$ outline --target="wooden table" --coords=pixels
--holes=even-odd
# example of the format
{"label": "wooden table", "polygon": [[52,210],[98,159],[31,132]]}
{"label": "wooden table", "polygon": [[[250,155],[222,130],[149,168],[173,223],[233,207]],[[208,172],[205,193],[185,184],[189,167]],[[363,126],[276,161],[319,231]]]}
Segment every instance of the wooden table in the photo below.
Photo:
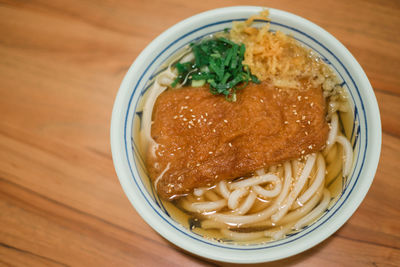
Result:
{"label": "wooden table", "polygon": [[383,140],[380,164],[373,184],[363,203],[347,223],[329,239],[304,253],[269,265],[272,266],[400,266],[400,44],[400,3],[396,1],[361,0],[297,1],[280,0],[262,1],[209,1],[158,0],[150,1],[106,0],[70,1],[40,0],[24,1],[0,0],[0,266],[187,266],[230,265],[209,261],[192,256],[163,239],[145,223],[132,207],[123,192],[115,173],[110,152],[109,131],[112,106],[119,85],[129,66],[147,44],[163,31],[184,18],[209,9],[232,5],[266,5],[298,14],[322,26],[340,40],[357,58],[370,79],[380,106],[383,130]]}

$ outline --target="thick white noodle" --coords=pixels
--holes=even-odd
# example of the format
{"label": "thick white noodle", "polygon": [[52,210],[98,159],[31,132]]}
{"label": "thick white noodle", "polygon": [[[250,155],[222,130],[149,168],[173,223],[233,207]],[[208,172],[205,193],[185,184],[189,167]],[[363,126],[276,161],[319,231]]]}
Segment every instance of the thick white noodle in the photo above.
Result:
{"label": "thick white noodle", "polygon": [[333,113],[332,116],[330,126],[330,130],[328,135],[327,144],[325,151],[329,151],[329,150],[335,142],[336,137],[338,133],[339,124],[338,121],[338,117],[337,113]]}
{"label": "thick white noodle", "polygon": [[[258,185],[263,183],[259,181],[260,183],[252,186],[252,190],[259,195],[263,196],[265,198],[271,198],[275,197],[281,192],[282,188],[282,183],[280,179],[280,178],[273,174],[271,178],[273,179],[274,185],[273,189],[269,190],[269,189],[262,188],[262,187]],[[263,174],[265,175],[263,175],[257,177],[266,177],[267,175]]]}
{"label": "thick white noodle", "polygon": [[275,197],[281,192],[282,186],[281,181],[277,182],[272,190],[268,190],[261,187],[262,186],[256,185],[252,186],[252,190],[259,195],[263,196],[265,198],[271,198]]}
{"label": "thick white noodle", "polygon": [[327,152],[325,156],[326,165],[327,164],[329,164],[336,160],[337,160],[338,147],[339,146],[335,143]]}
{"label": "thick white noodle", "polygon": [[249,187],[255,185],[257,185],[269,182],[274,182],[276,185],[281,182],[280,181],[279,177],[273,174],[268,173],[260,176],[257,176],[249,178],[230,184],[231,191],[232,190],[236,190],[234,189]]}
{"label": "thick white noodle", "polygon": [[213,201],[197,202],[191,203],[185,200],[181,202],[183,207],[184,208],[189,211],[194,212],[200,213],[213,211],[218,210],[226,206],[227,202],[226,199],[222,199],[217,201]]}
{"label": "thick white noodle", "polygon": [[290,232],[293,226],[293,223],[292,223],[285,225],[281,226],[271,229],[264,231],[264,236],[269,237],[270,237],[275,240],[281,239],[286,233]]}
{"label": "thick white noodle", "polygon": [[246,214],[251,208],[253,205],[256,199],[256,195],[254,192],[250,192],[245,200],[239,207],[235,212],[235,214],[240,215]]}
{"label": "thick white noodle", "polygon": [[177,75],[176,74],[176,73],[171,70],[170,67],[158,76],[155,82],[159,83],[162,86],[167,86],[171,84],[175,79]]}
{"label": "thick white noodle", "polygon": [[[327,185],[342,172],[342,168],[343,162],[342,160],[336,160],[334,161],[326,167],[327,171],[327,173],[325,177],[325,184],[327,184]],[[338,149],[339,151],[339,148]]]}
{"label": "thick white noodle", "polygon": [[180,63],[184,63],[189,62],[195,59],[194,53],[191,52],[189,53],[183,57],[180,61]]}
{"label": "thick white noodle", "polygon": [[295,159],[294,160],[293,159],[291,163],[292,165],[293,177],[295,178],[299,176],[300,175],[299,171],[300,173],[300,164],[299,160]]}
{"label": "thick white noodle", "polygon": [[346,177],[350,174],[353,158],[353,152],[352,147],[348,139],[342,136],[337,136],[336,138],[336,142],[340,143],[343,147],[343,176]]}
{"label": "thick white noodle", "polygon": [[241,225],[254,223],[262,221],[267,219],[278,209],[282,202],[286,197],[290,188],[292,181],[292,176],[291,167],[289,163],[285,162],[284,166],[285,170],[285,180],[283,188],[280,194],[274,202],[267,208],[259,212],[253,214],[247,215],[236,215],[222,214],[218,213],[207,215],[207,217],[218,222],[234,225]]}
{"label": "thick white noodle", "polygon": [[253,240],[264,237],[264,232],[261,231],[259,232],[244,233],[232,231],[227,229],[221,229],[221,233],[226,237],[233,240],[238,241],[248,241]]}
{"label": "thick white noodle", "polygon": [[301,207],[298,208],[286,214],[279,222],[279,224],[284,224],[298,220],[309,212],[317,205],[321,198],[324,187],[324,185],[321,185],[317,192],[312,196],[310,200]]}
{"label": "thick white noodle", "polygon": [[[140,132],[142,143],[145,144],[151,148],[151,155],[155,158],[155,152],[158,146],[151,136],[152,117],[152,113],[155,102],[158,97],[163,91],[167,89],[168,85],[176,78],[177,74],[169,68],[163,72],[158,76],[154,82],[153,86],[151,87],[147,93],[146,100],[143,107],[143,112],[142,123],[141,125],[142,129]],[[143,147],[144,151],[147,151],[148,147]]]}
{"label": "thick white noodle", "polygon": [[247,225],[247,227],[269,227],[275,225],[284,225],[291,222],[295,222],[312,210],[319,202],[321,198],[324,187],[324,185],[321,185],[321,186],[313,197],[304,205],[288,213],[277,223],[273,223],[269,220],[264,221]]}
{"label": "thick white noodle", "polygon": [[160,180],[161,180],[164,175],[167,170],[168,172],[169,166],[170,168],[170,163],[168,163],[166,167],[156,179],[154,183],[154,187],[157,192],[157,187]]}
{"label": "thick white noodle", "polygon": [[296,231],[300,229],[304,226],[308,224],[316,219],[325,211],[329,204],[330,200],[330,194],[329,190],[325,189],[324,188],[323,196],[322,200],[318,206],[305,216],[295,223],[294,228]]}
{"label": "thick white noodle", "polygon": [[285,178],[284,185],[280,195],[278,197],[276,201],[277,205],[281,205],[282,201],[285,199],[289,192],[293,177],[292,172],[292,167],[291,165],[287,160],[284,164],[284,168]]}
{"label": "thick white noodle", "polygon": [[311,186],[299,197],[297,201],[301,207],[302,206],[303,206],[305,202],[307,202],[315,193],[324,181],[326,168],[325,165],[325,161],[322,155],[318,153],[317,160],[317,166],[318,168],[316,176]]}
{"label": "thick white noodle", "polygon": [[316,160],[316,154],[314,153],[308,156],[307,160],[301,175],[300,176],[291,192],[290,192],[288,197],[284,203],[284,205],[280,206],[279,210],[274,214],[271,217],[271,221],[274,222],[278,222],[288,211],[299,194],[303,188],[308,178]]}
{"label": "thick white noodle", "polygon": [[218,184],[218,189],[220,194],[226,199],[228,199],[230,195],[230,192],[227,187],[226,182],[227,181],[220,181]]}
{"label": "thick white noodle", "polygon": [[248,194],[248,189],[244,188],[239,188],[235,190],[230,194],[228,201],[228,207],[233,210],[237,208],[239,204],[239,200],[243,197]]}

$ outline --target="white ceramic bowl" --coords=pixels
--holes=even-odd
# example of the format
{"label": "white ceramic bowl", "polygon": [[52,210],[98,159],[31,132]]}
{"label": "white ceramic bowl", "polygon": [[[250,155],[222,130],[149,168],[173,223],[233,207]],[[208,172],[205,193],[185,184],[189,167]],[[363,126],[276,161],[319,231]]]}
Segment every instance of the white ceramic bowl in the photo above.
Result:
{"label": "white ceramic bowl", "polygon": [[246,246],[220,243],[206,239],[192,232],[173,220],[166,211],[150,186],[149,178],[145,174],[142,159],[137,153],[134,132],[134,128],[140,126],[140,111],[137,104],[149,86],[148,81],[157,74],[161,65],[174,53],[194,40],[230,27],[233,20],[244,20],[260,11],[264,8],[249,6],[240,6],[212,10],[193,16],[171,27],[150,43],[137,58],[128,71],[121,85],[113,108],[111,128],[111,146],[115,168],[121,184],[132,205],[148,224],[160,234],[174,244],[192,253],[218,261],[240,263],[252,263],[265,262],[284,258],[301,252],[319,243],[331,235],[348,220],[360,204],[369,189],[375,174],[380,154],[381,140],[381,127],[379,111],[373,90],[364,72],[356,60],[340,42],[320,27],[303,18],[280,10],[270,9],[271,29],[290,34],[299,41],[316,52],[334,69],[348,91],[355,119],[355,123],[348,134],[355,149],[355,160],[351,174],[344,189],[338,199],[321,218],[298,233],[277,241]]}

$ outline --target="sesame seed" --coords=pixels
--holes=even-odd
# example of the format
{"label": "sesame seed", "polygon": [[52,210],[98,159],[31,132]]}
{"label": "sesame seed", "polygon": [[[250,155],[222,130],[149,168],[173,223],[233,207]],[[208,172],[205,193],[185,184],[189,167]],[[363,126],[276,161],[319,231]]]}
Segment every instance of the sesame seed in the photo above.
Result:
{"label": "sesame seed", "polygon": [[206,111],[205,116],[208,116],[208,113]]}
{"label": "sesame seed", "polygon": [[306,130],[305,135],[308,136],[308,132]]}
{"label": "sesame seed", "polygon": [[297,97],[298,101],[301,101],[301,98],[303,97],[299,96]]}
{"label": "sesame seed", "polygon": [[308,98],[308,96],[303,97],[307,100]]}
{"label": "sesame seed", "polygon": [[260,99],[260,102],[263,103],[264,103],[263,99]]}
{"label": "sesame seed", "polygon": [[228,122],[225,118],[224,121],[225,123],[229,123]]}
{"label": "sesame seed", "polygon": [[208,121],[208,125],[211,125],[212,124],[211,120],[209,123]]}
{"label": "sesame seed", "polygon": [[228,145],[231,147],[232,147],[232,145],[229,141]]}
{"label": "sesame seed", "polygon": [[296,108],[296,105],[292,105],[293,108]]}
{"label": "sesame seed", "polygon": [[179,115],[180,118],[184,117],[182,116],[184,115]]}
{"label": "sesame seed", "polygon": [[310,125],[311,123],[308,119],[307,123]]}
{"label": "sesame seed", "polygon": [[303,120],[307,117],[303,115],[302,117],[302,121]]}
{"label": "sesame seed", "polygon": [[310,106],[313,107],[314,106],[314,102],[310,103]]}
{"label": "sesame seed", "polygon": [[183,121],[187,121],[187,118],[183,118]]}
{"label": "sesame seed", "polygon": [[297,123],[300,123],[300,120],[296,120]]}
{"label": "sesame seed", "polygon": [[288,121],[284,121],[284,124],[288,124]]}
{"label": "sesame seed", "polygon": [[193,112],[193,109],[188,110],[191,112]]}
{"label": "sesame seed", "polygon": [[216,131],[214,128],[213,130],[214,134]]}
{"label": "sesame seed", "polygon": [[302,149],[301,154],[304,154],[305,152],[305,150],[303,150]]}
{"label": "sesame seed", "polygon": [[177,119],[178,116],[176,114],[173,118],[173,119]]}
{"label": "sesame seed", "polygon": [[189,96],[185,96],[185,99],[189,99],[191,97]]}
{"label": "sesame seed", "polygon": [[211,151],[209,151],[210,156],[212,154],[214,153]]}
{"label": "sesame seed", "polygon": [[200,165],[200,163],[197,163],[196,166],[199,167]]}

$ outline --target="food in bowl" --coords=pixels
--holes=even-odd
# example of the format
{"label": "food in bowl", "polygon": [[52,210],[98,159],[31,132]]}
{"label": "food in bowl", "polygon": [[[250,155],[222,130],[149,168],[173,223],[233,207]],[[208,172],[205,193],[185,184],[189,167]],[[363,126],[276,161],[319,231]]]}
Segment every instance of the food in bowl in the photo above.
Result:
{"label": "food in bowl", "polygon": [[261,27],[254,27],[254,21],[267,21],[267,11],[242,22],[234,22],[232,28],[197,41],[177,53],[170,61],[166,70],[159,74],[143,99],[143,118],[140,130],[142,153],[145,158],[147,169],[155,190],[163,200],[165,206],[171,215],[195,232],[218,241],[242,243],[259,243],[279,239],[311,223],[321,216],[341,190],[342,182],[349,174],[352,167],[353,148],[343,132],[342,117],[351,116],[347,95],[333,71],[323,60],[293,38],[281,32],[270,32],[268,22]]}

